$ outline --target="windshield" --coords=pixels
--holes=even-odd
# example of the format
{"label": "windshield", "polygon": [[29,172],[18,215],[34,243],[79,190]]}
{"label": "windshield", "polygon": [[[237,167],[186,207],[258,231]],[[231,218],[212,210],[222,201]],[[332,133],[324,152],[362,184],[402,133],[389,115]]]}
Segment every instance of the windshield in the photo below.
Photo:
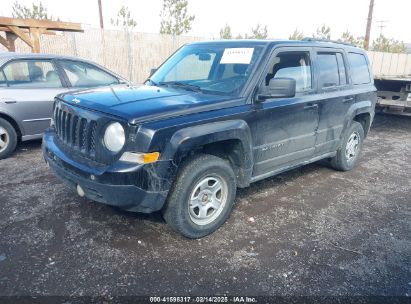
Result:
{"label": "windshield", "polygon": [[182,48],[171,57],[153,74],[148,83],[155,85],[175,86],[182,89],[228,95],[237,95],[242,89],[246,83],[260,56],[262,50],[262,46],[244,47],[226,47],[215,45],[189,45]]}

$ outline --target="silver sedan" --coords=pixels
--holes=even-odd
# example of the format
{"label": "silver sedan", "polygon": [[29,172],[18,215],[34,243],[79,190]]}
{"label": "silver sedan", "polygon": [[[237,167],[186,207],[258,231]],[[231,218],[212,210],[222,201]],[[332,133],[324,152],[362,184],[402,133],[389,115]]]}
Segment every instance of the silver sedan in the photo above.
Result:
{"label": "silver sedan", "polygon": [[57,94],[72,90],[125,83],[129,83],[124,78],[92,62],[77,58],[42,54],[26,54],[10,52],[0,52],[0,159],[5,158],[14,151],[19,141],[23,141],[41,138],[43,132],[50,124],[52,114],[54,98]]}

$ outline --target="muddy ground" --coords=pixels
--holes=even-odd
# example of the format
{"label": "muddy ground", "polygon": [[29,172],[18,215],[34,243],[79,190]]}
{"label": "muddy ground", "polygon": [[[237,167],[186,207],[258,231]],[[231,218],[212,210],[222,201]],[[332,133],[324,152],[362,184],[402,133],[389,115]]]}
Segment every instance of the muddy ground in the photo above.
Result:
{"label": "muddy ground", "polygon": [[[69,191],[49,172],[41,156],[40,142],[24,143],[10,159],[0,160],[0,295],[215,295],[219,294],[238,295],[411,295],[411,119],[406,117],[377,116],[366,143],[360,163],[353,171],[344,173],[334,171],[319,164],[309,165],[254,184],[248,189],[239,190],[236,206],[229,220],[219,231],[201,240],[187,240],[171,231],[159,214],[146,215],[129,213],[84,199]],[[250,217],[254,218],[254,223],[249,222]]]}

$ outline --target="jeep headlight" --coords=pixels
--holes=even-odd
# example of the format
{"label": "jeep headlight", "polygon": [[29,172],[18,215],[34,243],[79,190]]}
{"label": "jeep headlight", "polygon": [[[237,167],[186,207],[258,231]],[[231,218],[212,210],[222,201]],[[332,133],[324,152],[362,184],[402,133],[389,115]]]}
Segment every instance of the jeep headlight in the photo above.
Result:
{"label": "jeep headlight", "polygon": [[124,129],[120,123],[116,122],[109,124],[106,129],[104,136],[104,141],[105,147],[109,150],[113,152],[118,152],[124,147],[125,141],[125,133]]}

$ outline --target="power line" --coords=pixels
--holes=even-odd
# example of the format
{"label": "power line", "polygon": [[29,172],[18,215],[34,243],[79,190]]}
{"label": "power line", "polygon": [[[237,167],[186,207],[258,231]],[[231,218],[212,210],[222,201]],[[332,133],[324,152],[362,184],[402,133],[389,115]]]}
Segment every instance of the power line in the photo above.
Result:
{"label": "power line", "polygon": [[388,22],[388,20],[380,20],[376,22],[380,25],[377,26],[380,28],[380,37],[383,33],[383,29],[387,26],[384,24]]}

